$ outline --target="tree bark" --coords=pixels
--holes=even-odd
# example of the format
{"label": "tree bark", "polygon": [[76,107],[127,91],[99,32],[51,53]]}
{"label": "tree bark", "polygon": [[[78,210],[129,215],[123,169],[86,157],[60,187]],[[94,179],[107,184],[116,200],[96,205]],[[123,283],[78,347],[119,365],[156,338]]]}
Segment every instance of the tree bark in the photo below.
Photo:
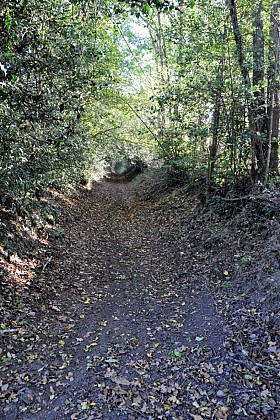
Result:
{"label": "tree bark", "polygon": [[248,69],[246,65],[242,37],[238,20],[236,4],[235,0],[227,0],[227,2],[231,18],[232,25],[237,51],[239,67],[244,81],[246,99],[248,104],[248,116],[251,141],[251,178],[254,183],[263,178],[265,170],[265,160],[263,150],[263,145],[267,140],[265,119],[266,121],[266,113],[264,99],[264,95],[261,89],[261,82],[264,76],[264,56],[263,33],[261,16],[262,6],[262,0],[256,7],[252,1],[253,7],[254,30],[253,39],[253,85],[259,86],[260,91],[256,91],[252,99],[250,95],[250,89],[252,85]]}
{"label": "tree bark", "polygon": [[253,79],[254,97],[252,101],[253,114],[255,123],[256,135],[256,144],[255,142],[257,162],[258,167],[254,169],[259,172],[255,176],[262,178],[265,170],[265,151],[267,151],[267,123],[266,104],[263,84],[265,76],[264,61],[264,47],[263,24],[261,14],[263,5],[261,0],[256,5],[254,0],[252,2],[252,14],[254,30],[253,33]]}
{"label": "tree bark", "polygon": [[209,148],[209,153],[208,170],[207,177],[208,193],[210,193],[212,177],[214,170],[215,166],[215,162],[217,158],[218,146],[219,133],[220,117],[221,110],[222,92],[222,88],[224,81],[224,53],[220,60],[219,67],[217,74],[216,83],[216,90],[214,107],[212,129],[212,142]]}
{"label": "tree bark", "polygon": [[280,107],[280,86],[279,81],[280,71],[279,67],[280,45],[280,1],[278,0],[273,4],[272,9],[270,23],[271,23],[270,36],[271,43],[270,47],[269,56],[268,81],[268,123],[269,143],[267,155],[267,161],[265,178],[268,179],[269,173],[278,174],[279,168],[278,146],[279,144],[279,129]]}
{"label": "tree bark", "polygon": [[213,120],[212,139],[212,143],[210,147],[208,170],[208,177],[207,181],[208,185],[208,190],[210,190],[211,186],[211,181],[215,165],[215,160],[217,155],[218,147],[218,136],[220,119],[221,97],[221,89],[219,88],[216,93],[215,102],[215,107],[213,115]]}
{"label": "tree bark", "polygon": [[244,55],[243,42],[241,34],[237,16],[237,12],[235,0],[227,0],[231,18],[233,31],[234,36],[237,50],[238,60],[239,65],[241,73],[242,74],[245,85],[248,89],[251,87],[251,83],[249,73],[247,68],[245,64],[245,59]]}

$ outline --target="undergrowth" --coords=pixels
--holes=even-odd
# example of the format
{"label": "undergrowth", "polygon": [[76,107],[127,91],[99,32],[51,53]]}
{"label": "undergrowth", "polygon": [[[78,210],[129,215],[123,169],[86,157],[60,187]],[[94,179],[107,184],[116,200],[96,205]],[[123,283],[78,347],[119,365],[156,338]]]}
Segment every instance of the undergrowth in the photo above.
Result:
{"label": "undergrowth", "polygon": [[[273,305],[276,311],[279,306],[280,280],[280,197],[276,183],[272,184],[267,188],[260,186],[253,191],[248,180],[244,179],[243,182],[235,185],[214,188],[208,196],[205,182],[188,183],[183,185],[175,182],[167,168],[146,171],[138,177],[133,186],[135,194],[141,201],[148,201],[163,209],[170,221],[167,229],[163,229],[161,236],[171,243],[178,242],[182,243],[182,248],[188,248],[190,243],[198,255],[208,255],[212,282],[213,286],[225,287],[238,296],[243,294],[257,304]],[[188,202],[197,204],[188,207]],[[225,267],[223,271],[220,267]]]}

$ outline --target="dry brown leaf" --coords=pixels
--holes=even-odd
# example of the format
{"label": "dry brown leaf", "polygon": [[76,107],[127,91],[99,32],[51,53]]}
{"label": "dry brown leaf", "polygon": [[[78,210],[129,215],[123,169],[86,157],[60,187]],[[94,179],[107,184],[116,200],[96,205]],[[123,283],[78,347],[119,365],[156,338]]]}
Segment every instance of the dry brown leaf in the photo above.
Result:
{"label": "dry brown leaf", "polygon": [[228,408],[225,406],[221,406],[223,407],[220,407],[218,411],[216,411],[215,415],[215,419],[220,420],[227,420],[228,416]]}
{"label": "dry brown leaf", "polygon": [[142,401],[142,399],[140,395],[139,395],[133,399],[133,401],[132,405],[140,406],[140,405]]}

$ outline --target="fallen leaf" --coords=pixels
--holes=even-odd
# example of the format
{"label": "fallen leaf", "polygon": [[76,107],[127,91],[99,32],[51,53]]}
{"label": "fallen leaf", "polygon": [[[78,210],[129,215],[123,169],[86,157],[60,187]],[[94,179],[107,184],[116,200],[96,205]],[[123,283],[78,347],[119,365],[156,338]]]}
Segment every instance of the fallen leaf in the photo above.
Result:
{"label": "fallen leaf", "polygon": [[121,385],[127,386],[130,385],[130,380],[129,382],[126,378],[118,376],[115,376],[111,377],[111,380],[116,383],[116,384]]}
{"label": "fallen leaf", "polygon": [[140,395],[139,395],[133,399],[132,405],[140,406],[142,402],[142,399]]}
{"label": "fallen leaf", "polygon": [[105,363],[114,364],[119,364],[119,360],[114,358],[109,358],[105,360]]}

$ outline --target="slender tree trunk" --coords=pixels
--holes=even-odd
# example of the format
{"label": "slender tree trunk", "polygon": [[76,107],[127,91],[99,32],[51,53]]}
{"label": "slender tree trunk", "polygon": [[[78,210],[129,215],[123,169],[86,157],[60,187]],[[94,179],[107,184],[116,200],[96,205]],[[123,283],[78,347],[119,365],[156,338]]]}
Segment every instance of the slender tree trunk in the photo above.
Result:
{"label": "slender tree trunk", "polygon": [[[220,60],[216,77],[216,90],[214,108],[212,130],[212,142],[209,148],[208,175],[207,173],[208,194],[210,193],[212,177],[213,175],[218,149],[219,131],[220,119],[222,100],[222,92],[224,84],[224,70],[225,52],[223,47],[222,54]],[[223,39],[227,38],[226,37],[226,27],[224,28]]]}
{"label": "slender tree trunk", "polygon": [[264,45],[263,24],[261,16],[262,8],[262,0],[257,3],[253,0],[252,1],[252,14],[254,30],[253,33],[253,78],[254,98],[251,105],[252,106],[256,132],[256,143],[255,143],[257,162],[257,167],[252,169],[258,172],[255,176],[256,180],[263,177],[265,169],[265,154],[267,151],[267,129],[266,131],[267,124],[266,103],[264,93],[263,83],[265,78],[264,71]]}
{"label": "slender tree trunk", "polygon": [[157,25],[158,23],[157,39],[158,51],[160,62],[161,73],[161,77],[163,84],[165,81],[165,70],[166,72],[165,65],[164,46],[164,41],[162,28],[161,19],[161,13],[160,10],[157,14]]}
{"label": "slender tree trunk", "polygon": [[208,177],[207,181],[208,185],[208,193],[210,190],[211,186],[211,182],[215,164],[215,160],[217,155],[218,147],[218,135],[220,118],[221,100],[221,90],[220,86],[217,90],[215,100],[215,105],[213,117],[212,139],[212,143],[210,147],[208,170]]}
{"label": "slender tree trunk", "polygon": [[279,129],[280,107],[280,88],[279,81],[280,71],[279,67],[280,45],[280,1],[278,0],[272,5],[270,37],[271,43],[269,54],[268,83],[268,124],[269,142],[267,156],[267,161],[265,178],[266,182],[270,173],[277,174],[279,169],[278,144],[279,144]]}
{"label": "slender tree trunk", "polygon": [[166,46],[165,38],[164,33],[162,26],[162,21],[161,16],[162,16],[161,12],[158,12],[158,20],[159,40],[159,44],[161,56],[161,58],[163,73],[167,83],[170,84],[170,71],[168,61],[168,54]]}
{"label": "slender tree trunk", "polygon": [[[157,18],[157,22],[155,22],[155,26],[153,28],[149,21],[146,21],[149,31],[153,47],[155,54],[156,68],[156,72],[159,76],[158,77],[158,83],[162,85],[166,84],[165,83],[164,74],[164,60],[162,42],[161,23],[160,12],[158,12]],[[165,124],[166,125],[164,107],[159,107],[157,116],[157,120],[158,136],[160,140],[160,144],[163,145],[164,138]],[[161,148],[164,155],[168,154],[167,153],[163,146]]]}
{"label": "slender tree trunk", "polygon": [[[243,41],[238,20],[236,4],[235,0],[227,0],[227,2],[231,18],[233,31],[237,50],[238,61],[240,69],[244,82],[246,99],[248,106],[248,116],[251,141],[251,175],[253,183],[255,183],[263,177],[265,164],[263,150],[262,142],[264,135],[264,129],[265,109],[258,94],[252,100],[249,93],[252,86],[248,69],[246,65],[243,45]],[[253,6],[254,16],[254,26],[253,45],[254,57],[253,84],[261,82],[263,73],[263,36],[261,16],[262,4],[261,0],[257,6]]]}
{"label": "slender tree trunk", "polygon": [[233,31],[236,45],[237,49],[238,61],[241,73],[242,74],[245,85],[248,89],[251,87],[251,83],[249,73],[247,68],[245,64],[245,59],[244,55],[243,42],[241,34],[237,16],[237,12],[235,0],[227,0],[231,18]]}

